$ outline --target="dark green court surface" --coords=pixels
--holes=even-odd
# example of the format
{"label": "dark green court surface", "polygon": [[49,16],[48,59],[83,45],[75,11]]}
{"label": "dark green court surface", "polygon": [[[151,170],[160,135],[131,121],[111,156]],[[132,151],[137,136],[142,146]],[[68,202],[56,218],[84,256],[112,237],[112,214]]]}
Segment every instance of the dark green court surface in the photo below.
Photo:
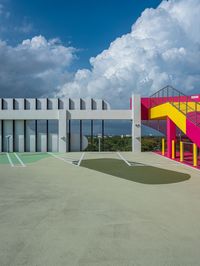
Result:
{"label": "dark green court surface", "polygon": [[189,179],[190,175],[178,172],[145,165],[143,166],[129,166],[122,160],[106,158],[107,159],[96,159],[84,160],[81,162],[81,166],[87,168],[101,172],[107,174],[125,179],[136,182],[146,184],[164,184],[175,183],[185,181]]}

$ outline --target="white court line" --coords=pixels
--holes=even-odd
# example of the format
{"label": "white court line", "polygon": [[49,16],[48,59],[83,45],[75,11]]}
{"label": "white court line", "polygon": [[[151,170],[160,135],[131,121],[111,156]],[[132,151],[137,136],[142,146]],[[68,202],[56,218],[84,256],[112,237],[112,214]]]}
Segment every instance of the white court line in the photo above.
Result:
{"label": "white court line", "polygon": [[14,154],[22,166],[22,167],[26,167],[26,166],[20,158],[15,152]]}
{"label": "white court line", "polygon": [[115,154],[115,152],[103,151],[99,151],[101,152],[97,151],[91,151],[89,152],[88,150],[87,154]]}
{"label": "white court line", "polygon": [[50,152],[47,153],[49,154],[53,157],[60,160],[72,165],[76,166],[78,165],[73,164],[73,163],[68,161],[63,158],[56,155]]}
{"label": "white court line", "polygon": [[85,154],[85,151],[81,156],[81,157],[77,165],[78,166],[80,166],[81,162],[82,161]]}
{"label": "white court line", "polygon": [[128,166],[132,166],[131,165],[118,151],[117,154]]}
{"label": "white court line", "polygon": [[12,168],[13,166],[14,168],[14,165],[11,159],[9,154],[7,153],[6,153],[8,160]]}

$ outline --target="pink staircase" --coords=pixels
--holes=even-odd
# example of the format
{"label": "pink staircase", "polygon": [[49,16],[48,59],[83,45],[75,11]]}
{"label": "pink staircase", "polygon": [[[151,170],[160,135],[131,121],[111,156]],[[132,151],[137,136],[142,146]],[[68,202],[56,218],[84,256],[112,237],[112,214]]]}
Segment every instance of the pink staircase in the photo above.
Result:
{"label": "pink staircase", "polygon": [[160,122],[160,125],[154,121],[150,120],[148,122],[148,112],[150,108],[166,103],[169,103],[181,113],[186,116],[186,136],[194,143],[200,148],[200,95],[190,96],[185,95],[179,91],[170,86],[166,86],[166,87],[153,94],[151,97],[142,99],[142,120],[145,120],[145,124],[166,134],[168,132],[169,136],[171,132],[169,129],[170,121],[168,121],[168,126],[166,129],[166,123]]}

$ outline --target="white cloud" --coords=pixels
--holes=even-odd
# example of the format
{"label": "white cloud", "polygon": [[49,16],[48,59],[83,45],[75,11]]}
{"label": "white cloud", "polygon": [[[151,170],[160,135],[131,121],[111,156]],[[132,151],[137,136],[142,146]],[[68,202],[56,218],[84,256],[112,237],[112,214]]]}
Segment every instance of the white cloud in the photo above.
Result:
{"label": "white cloud", "polygon": [[14,29],[16,32],[27,34],[27,33],[31,33],[33,30],[34,29],[32,24],[27,22],[22,22],[24,23],[20,26],[15,26]]}
{"label": "white cloud", "polygon": [[0,97],[24,97],[22,96],[30,97],[46,95],[51,95],[63,84],[67,81],[70,75],[67,70],[74,58],[75,49],[71,47],[66,47],[60,43],[58,39],[47,40],[42,36],[35,36],[34,38],[25,40],[20,44],[14,47],[8,45],[5,41],[0,41],[0,60],[1,64],[0,71]]}
{"label": "white cloud", "polygon": [[0,0],[0,17],[4,17],[4,18],[8,19],[10,15],[10,12],[6,10],[4,5]]}
{"label": "white cloud", "polygon": [[20,24],[14,23],[14,13],[9,19],[9,14],[5,0],[0,0],[0,97],[36,97],[53,95],[64,83],[66,83],[70,76],[69,69],[71,64],[75,58],[75,54],[76,50],[72,47],[68,47],[62,44],[59,39],[54,39],[48,40],[42,36],[36,36],[31,39],[27,39],[16,45],[10,45],[4,40],[7,39],[13,41],[21,38],[34,30],[33,25],[26,16],[21,18]]}
{"label": "white cloud", "polygon": [[168,84],[170,84],[184,91],[195,91],[200,85],[200,70],[199,66],[200,58],[200,0],[171,0],[164,1],[155,9],[146,9],[141,16],[132,27],[131,32],[117,39],[111,43],[109,48],[94,58],[90,58],[91,70],[87,69],[78,70],[71,81],[62,86],[58,95],[64,95],[100,97],[105,98],[115,105],[128,105],[128,100],[132,92],[137,92],[147,96],[157,90]]}

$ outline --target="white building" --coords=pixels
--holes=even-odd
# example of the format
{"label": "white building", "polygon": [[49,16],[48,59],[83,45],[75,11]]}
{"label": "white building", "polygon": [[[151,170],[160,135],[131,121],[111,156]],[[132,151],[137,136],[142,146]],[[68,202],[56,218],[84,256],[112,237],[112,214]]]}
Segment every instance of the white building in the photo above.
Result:
{"label": "white building", "polygon": [[[28,98],[24,99],[18,98],[13,99],[9,98],[0,99],[0,152],[52,152],[63,152],[84,150],[87,146],[87,140],[82,133],[82,120],[91,120],[91,135],[93,132],[93,120],[102,120],[102,136],[104,129],[104,120],[133,120],[132,126],[133,150],[140,151],[140,142],[141,130],[140,126],[141,122],[140,105],[140,96],[137,95],[133,96],[134,112],[129,109],[125,110],[112,110],[110,106],[106,101],[98,99],[84,99],[54,98],[38,98],[32,99]],[[71,135],[71,120],[80,120],[80,132],[79,136]],[[57,121],[58,128],[57,133],[50,133],[49,126],[52,121]],[[41,121],[45,127],[45,131],[41,132],[38,131]]]}

